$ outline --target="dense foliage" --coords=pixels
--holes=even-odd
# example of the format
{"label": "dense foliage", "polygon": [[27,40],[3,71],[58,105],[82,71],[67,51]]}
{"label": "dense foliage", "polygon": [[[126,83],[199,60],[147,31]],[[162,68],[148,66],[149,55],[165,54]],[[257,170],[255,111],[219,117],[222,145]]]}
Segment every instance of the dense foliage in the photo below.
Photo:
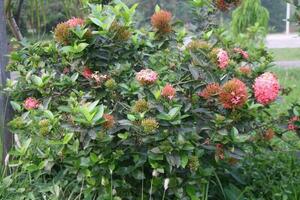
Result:
{"label": "dense foliage", "polygon": [[[147,27],[139,29],[135,27],[135,15],[136,3],[131,8],[120,2],[107,5],[89,4],[90,13],[85,19],[73,18],[56,26],[54,33],[54,41],[44,41],[32,44],[22,42],[19,50],[12,53],[10,59],[9,70],[19,73],[17,80],[8,81],[6,90],[12,98],[11,104],[15,111],[15,118],[9,123],[11,131],[15,135],[16,145],[6,159],[7,163],[0,187],[0,197],[7,200],[24,199],[83,199],[87,200],[124,199],[232,199],[232,193],[243,188],[234,172],[239,169],[244,161],[243,157],[268,149],[299,148],[299,141],[286,141],[287,133],[296,138],[297,119],[291,122],[289,116],[284,118],[272,116],[268,108],[271,103],[277,99],[281,89],[277,79],[272,73],[266,71],[272,59],[263,47],[247,52],[247,46],[239,45],[227,37],[224,31],[207,26],[203,26],[195,32],[188,32],[179,23],[175,23],[171,12],[156,7]],[[196,9],[213,11],[215,5],[199,0],[194,0],[193,5]],[[249,184],[255,175],[250,165],[242,165]],[[230,182],[230,186],[223,190],[222,183]],[[259,182],[250,192],[259,190]],[[186,36],[192,37],[190,42],[183,41]],[[286,124],[281,126],[283,120]]]}

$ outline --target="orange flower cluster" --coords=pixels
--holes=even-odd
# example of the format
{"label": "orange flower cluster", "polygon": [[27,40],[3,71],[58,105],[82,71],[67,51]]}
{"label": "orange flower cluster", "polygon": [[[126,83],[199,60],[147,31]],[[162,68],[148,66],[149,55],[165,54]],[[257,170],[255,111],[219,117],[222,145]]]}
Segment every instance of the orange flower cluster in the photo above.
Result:
{"label": "orange flower cluster", "polygon": [[231,109],[239,108],[243,106],[246,102],[248,98],[248,94],[247,89],[245,83],[244,83],[238,79],[234,78],[236,79],[233,79],[224,84],[221,90],[219,97],[220,102],[222,103],[224,108]]}
{"label": "orange flower cluster", "polygon": [[172,16],[171,12],[165,11],[166,10],[161,10],[157,12],[151,17],[151,22],[152,26],[156,29],[161,33],[168,33],[172,31],[171,25],[170,24],[172,17]]}
{"label": "orange flower cluster", "polygon": [[206,88],[201,92],[197,94],[207,100],[213,97],[218,95],[221,89],[220,85],[217,83],[210,83],[212,84],[208,84],[206,87]]}
{"label": "orange flower cluster", "polygon": [[105,120],[104,125],[103,123],[103,127],[106,129],[109,129],[113,127],[115,123],[114,117],[112,115],[108,114],[104,114],[103,116]]}

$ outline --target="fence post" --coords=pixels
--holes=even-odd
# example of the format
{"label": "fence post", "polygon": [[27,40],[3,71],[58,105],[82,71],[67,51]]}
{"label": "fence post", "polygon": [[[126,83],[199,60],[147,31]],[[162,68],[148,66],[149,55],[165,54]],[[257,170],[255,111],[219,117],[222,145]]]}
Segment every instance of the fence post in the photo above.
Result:
{"label": "fence post", "polygon": [[[8,130],[7,123],[11,118],[12,114],[12,110],[9,101],[9,97],[4,94],[5,93],[0,93],[0,118],[1,122],[0,127],[0,131],[2,140],[1,141],[3,145],[4,146],[0,145],[0,149],[2,146],[2,160],[3,162],[8,152],[12,145],[13,138],[11,134],[10,134]],[[10,78],[10,74],[6,71],[6,67],[8,60],[7,56],[8,52],[8,39],[6,29],[5,8],[5,4],[4,0],[0,0],[0,83],[3,87],[5,84],[7,79]]]}

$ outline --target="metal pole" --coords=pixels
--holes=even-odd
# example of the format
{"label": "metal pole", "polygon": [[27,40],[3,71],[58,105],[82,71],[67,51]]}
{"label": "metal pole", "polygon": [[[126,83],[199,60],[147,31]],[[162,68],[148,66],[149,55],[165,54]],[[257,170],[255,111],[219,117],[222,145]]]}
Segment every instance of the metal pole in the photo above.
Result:
{"label": "metal pole", "polygon": [[[8,130],[7,123],[11,118],[12,116],[12,112],[11,107],[9,101],[9,97],[2,93],[0,93],[0,129],[1,141],[3,145],[4,146],[0,145],[0,148],[2,148],[2,160],[3,162],[12,145],[13,138],[11,134],[10,134]],[[5,4],[4,0],[0,0],[0,83],[3,87],[5,84],[7,79],[10,78],[10,74],[5,70],[8,60],[7,56],[8,52],[8,40],[6,28],[5,11]]]}
{"label": "metal pole", "polygon": [[286,34],[290,34],[290,22],[289,19],[290,21],[291,9],[291,4],[289,3],[287,3],[286,16]]}

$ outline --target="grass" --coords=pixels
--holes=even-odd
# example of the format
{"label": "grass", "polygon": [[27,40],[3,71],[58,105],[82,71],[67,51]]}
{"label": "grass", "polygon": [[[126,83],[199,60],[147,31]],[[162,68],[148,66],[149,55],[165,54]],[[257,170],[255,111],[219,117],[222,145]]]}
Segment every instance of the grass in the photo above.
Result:
{"label": "grass", "polygon": [[300,48],[281,48],[279,49],[270,49],[270,53],[271,51],[274,55],[275,61],[291,61],[300,60]]}
{"label": "grass", "polygon": [[274,108],[274,112],[278,112],[282,113],[287,111],[290,105],[296,102],[300,103],[300,86],[299,88],[300,82],[300,68],[291,68],[285,69],[277,67],[271,69],[271,71],[275,73],[279,79],[280,83],[283,88],[290,88],[292,89],[291,93],[287,96],[284,96],[278,101],[272,105],[272,111]]}

